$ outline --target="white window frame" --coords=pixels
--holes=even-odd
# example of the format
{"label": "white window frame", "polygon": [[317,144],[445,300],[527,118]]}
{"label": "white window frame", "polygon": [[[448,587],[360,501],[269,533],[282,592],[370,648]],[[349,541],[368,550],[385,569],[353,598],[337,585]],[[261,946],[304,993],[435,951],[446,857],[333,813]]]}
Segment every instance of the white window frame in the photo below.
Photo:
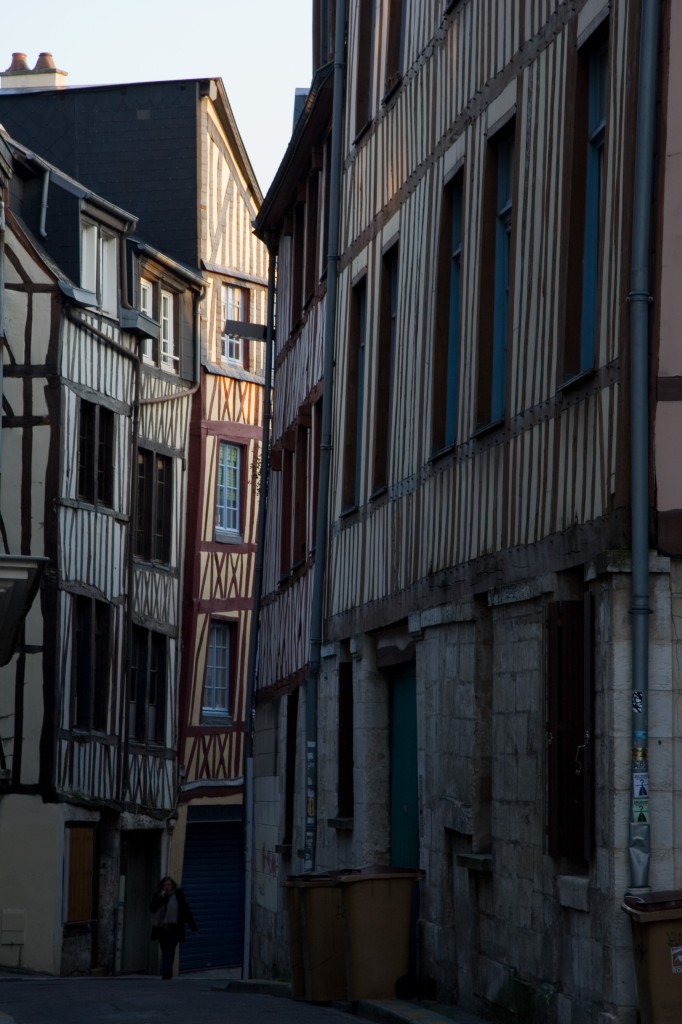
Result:
{"label": "white window frame", "polygon": [[100,258],[100,276],[101,304],[104,311],[114,316],[118,316],[118,238],[110,233],[101,229],[99,238]]}
{"label": "white window frame", "polygon": [[241,542],[241,511],[242,495],[241,491],[242,447],[231,442],[219,441],[217,458],[215,539],[230,542]]}
{"label": "white window frame", "polygon": [[[140,307],[140,311],[150,318],[153,318],[153,286],[152,282],[144,278],[140,278],[139,293]],[[154,358],[153,351],[153,339],[148,336],[143,338],[142,345],[142,357],[145,362],[153,363]]]}
{"label": "white window frame", "polygon": [[202,699],[202,715],[204,719],[229,719],[231,715],[230,701],[232,625],[228,622],[215,620],[211,622],[208,639]]}
{"label": "white window frame", "polygon": [[113,317],[118,317],[118,237],[95,222],[84,219],[81,223],[81,287],[97,295],[97,301],[103,311]]}
{"label": "white window frame", "polygon": [[98,227],[94,222],[83,221],[81,225],[81,286],[87,290],[97,294],[97,266],[98,244]]}
{"label": "white window frame", "polygon": [[[244,321],[244,290],[238,286],[223,284],[221,290],[220,315],[223,328],[227,319],[238,321]],[[243,351],[242,340],[239,336],[220,333],[220,356],[222,361],[230,364],[243,365]]]}
{"label": "white window frame", "polygon": [[161,331],[160,336],[160,344],[161,366],[165,369],[175,373],[178,369],[179,359],[176,347],[174,315],[174,297],[172,293],[162,290],[160,294],[160,301],[159,318]]}

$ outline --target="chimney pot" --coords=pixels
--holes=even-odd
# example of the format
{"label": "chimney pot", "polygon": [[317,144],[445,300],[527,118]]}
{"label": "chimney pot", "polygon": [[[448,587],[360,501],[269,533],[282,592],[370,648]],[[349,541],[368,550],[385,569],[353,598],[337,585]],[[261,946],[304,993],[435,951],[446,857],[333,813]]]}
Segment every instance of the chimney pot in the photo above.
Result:
{"label": "chimney pot", "polygon": [[7,74],[18,74],[30,72],[25,53],[17,52],[12,54],[12,61],[10,65],[4,73]]}
{"label": "chimney pot", "polygon": [[41,52],[33,69],[34,72],[57,70],[56,69],[52,53],[46,52]]}

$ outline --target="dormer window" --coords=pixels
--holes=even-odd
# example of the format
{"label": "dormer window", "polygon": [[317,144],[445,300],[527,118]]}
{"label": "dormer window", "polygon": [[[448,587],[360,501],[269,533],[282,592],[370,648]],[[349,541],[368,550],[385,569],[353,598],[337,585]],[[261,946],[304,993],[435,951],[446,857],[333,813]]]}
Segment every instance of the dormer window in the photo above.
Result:
{"label": "dormer window", "polygon": [[160,336],[161,356],[161,364],[164,369],[177,372],[179,360],[177,349],[175,326],[174,299],[173,294],[161,290],[160,299],[160,322],[161,332]]}
{"label": "dormer window", "polygon": [[[151,282],[141,278],[140,283],[140,311],[152,320],[153,318],[153,294]],[[153,348],[153,339],[150,337],[144,337],[142,344],[142,358],[148,362],[153,362],[154,357]]]}
{"label": "dormer window", "polygon": [[159,333],[157,338],[147,337],[142,340],[142,358],[147,363],[160,366],[162,370],[177,374],[180,367],[180,342],[179,317],[180,301],[177,293],[163,288],[160,281],[155,281],[140,276],[138,288],[138,305],[140,312],[159,324]]}
{"label": "dormer window", "polygon": [[118,315],[118,241],[117,236],[95,222],[83,220],[81,228],[81,286],[97,295],[97,301],[104,312],[114,317]]}

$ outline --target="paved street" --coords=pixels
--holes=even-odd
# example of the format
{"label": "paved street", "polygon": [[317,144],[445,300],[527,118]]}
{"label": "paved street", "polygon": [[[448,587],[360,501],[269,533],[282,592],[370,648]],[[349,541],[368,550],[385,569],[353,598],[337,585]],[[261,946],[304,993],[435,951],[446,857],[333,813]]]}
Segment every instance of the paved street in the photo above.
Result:
{"label": "paved street", "polygon": [[349,1024],[354,1018],[339,1011],[274,996],[249,993],[233,993],[218,989],[226,983],[211,978],[182,976],[169,983],[150,977],[54,979],[3,975],[0,979],[0,1024],[8,1024],[8,1018],[19,1024],[229,1024],[275,1024]]}

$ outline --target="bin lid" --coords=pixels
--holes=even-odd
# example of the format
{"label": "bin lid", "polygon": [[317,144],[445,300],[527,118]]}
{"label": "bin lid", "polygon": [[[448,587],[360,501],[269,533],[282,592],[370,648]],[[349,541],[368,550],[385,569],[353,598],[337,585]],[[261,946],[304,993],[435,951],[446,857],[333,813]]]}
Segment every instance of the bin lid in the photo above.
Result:
{"label": "bin lid", "polygon": [[627,907],[643,913],[670,910],[682,909],[682,890],[666,890],[639,894],[625,893],[624,902]]}
{"label": "bin lid", "polygon": [[303,888],[308,887],[337,885],[342,877],[356,872],[356,869],[347,869],[343,870],[332,870],[289,875],[283,883],[285,887],[294,887]]}
{"label": "bin lid", "polygon": [[406,879],[417,881],[425,876],[425,872],[417,868],[406,868],[383,865],[371,865],[358,870],[341,873],[340,882],[357,882],[381,879],[385,880],[394,879]]}

